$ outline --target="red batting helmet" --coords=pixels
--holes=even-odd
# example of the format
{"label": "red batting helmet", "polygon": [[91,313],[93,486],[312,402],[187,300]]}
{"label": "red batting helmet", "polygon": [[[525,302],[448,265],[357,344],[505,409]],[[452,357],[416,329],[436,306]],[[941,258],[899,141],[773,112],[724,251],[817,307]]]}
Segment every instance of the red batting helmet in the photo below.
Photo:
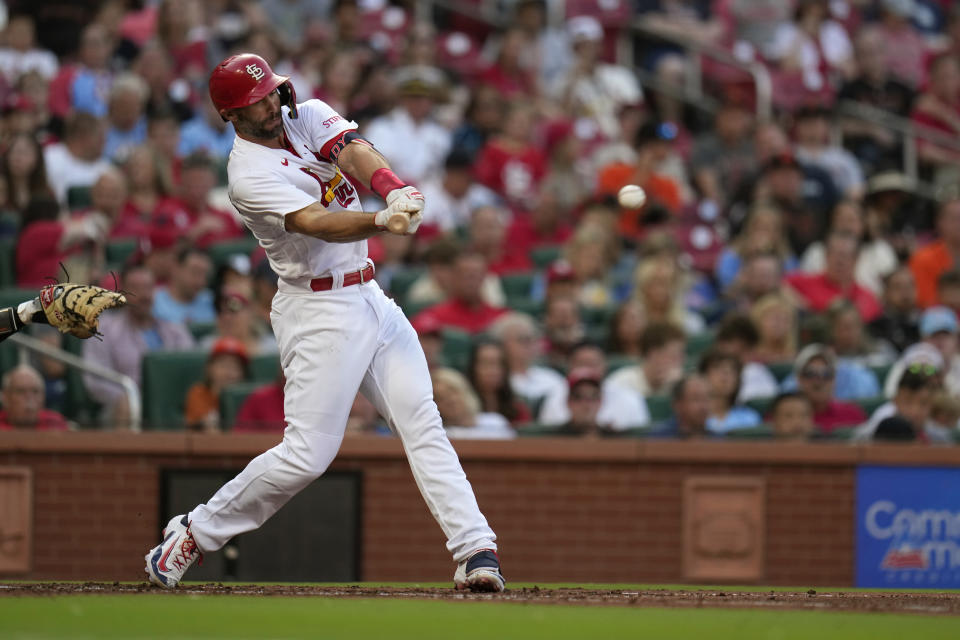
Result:
{"label": "red batting helmet", "polygon": [[242,107],[256,103],[277,89],[283,106],[288,106],[291,118],[297,118],[295,93],[289,77],[275,74],[267,62],[260,56],[250,53],[246,53],[227,57],[212,71],[209,82],[209,91],[212,102],[221,114],[223,110]]}

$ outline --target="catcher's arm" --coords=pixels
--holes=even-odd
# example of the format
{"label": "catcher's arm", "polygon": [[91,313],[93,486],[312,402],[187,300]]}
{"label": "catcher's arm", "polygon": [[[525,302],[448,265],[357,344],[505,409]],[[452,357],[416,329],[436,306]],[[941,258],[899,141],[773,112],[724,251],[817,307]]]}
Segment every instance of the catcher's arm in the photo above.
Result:
{"label": "catcher's arm", "polygon": [[0,308],[0,342],[16,333],[28,324],[35,323],[49,324],[37,297],[32,300],[24,302],[14,307]]}

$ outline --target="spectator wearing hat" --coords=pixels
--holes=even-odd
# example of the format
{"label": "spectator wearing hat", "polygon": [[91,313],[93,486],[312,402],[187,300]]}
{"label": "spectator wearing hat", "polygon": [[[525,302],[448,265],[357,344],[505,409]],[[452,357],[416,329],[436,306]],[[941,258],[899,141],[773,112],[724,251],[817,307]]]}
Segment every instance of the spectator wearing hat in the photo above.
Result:
{"label": "spectator wearing hat", "polygon": [[621,134],[617,116],[622,106],[643,103],[643,94],[634,73],[626,67],[601,62],[601,50],[604,33],[600,22],[593,16],[581,15],[570,18],[567,22],[567,33],[574,55],[574,61],[552,91],[565,105],[571,114],[592,118],[606,138],[616,138]]}
{"label": "spectator wearing hat", "polygon": [[706,379],[700,373],[690,373],[679,379],[672,387],[670,393],[672,412],[672,416],[663,422],[654,426],[651,432],[652,436],[664,438],[690,439],[708,437],[707,423],[710,413],[710,388]]}
{"label": "spectator wearing hat", "polygon": [[432,226],[444,233],[448,233],[469,227],[472,212],[481,207],[495,206],[499,200],[496,194],[487,187],[476,182],[472,171],[473,165],[473,158],[462,150],[455,149],[445,158],[443,174],[430,176],[418,187],[424,196],[425,202],[421,227]]}
{"label": "spectator wearing hat", "polygon": [[816,434],[816,426],[813,419],[814,412],[809,398],[801,393],[793,392],[786,392],[777,396],[769,411],[769,421],[775,437],[780,440],[793,441],[806,441]]}
{"label": "spectator wearing hat", "polygon": [[110,165],[103,157],[103,148],[105,140],[105,129],[102,121],[88,113],[77,112],[67,118],[64,125],[63,141],[44,148],[44,159],[48,180],[55,196],[61,204],[67,205],[67,192],[72,187],[90,187],[102,173],[108,169]]}
{"label": "spectator wearing hat", "polygon": [[158,289],[154,298],[153,312],[156,318],[163,321],[186,324],[195,323],[213,323],[216,319],[214,304],[214,294],[206,287],[211,275],[212,263],[209,256],[197,248],[185,247],[178,252],[175,266],[169,284]]}
{"label": "spectator wearing hat", "polygon": [[[894,76],[885,62],[885,50],[888,45],[884,40],[882,29],[875,25],[860,26],[855,38],[855,57],[858,74],[842,86],[838,99],[853,101],[886,111],[901,117],[908,117],[915,94],[912,88]],[[843,119],[840,125],[844,135],[844,143],[867,168],[878,169],[885,166],[894,166],[899,160],[899,144],[894,134],[887,127],[854,119]]]}
{"label": "spectator wearing hat", "polygon": [[[103,313],[100,319],[100,330],[111,339],[107,341],[87,340],[83,343],[83,359],[131,377],[139,385],[141,378],[141,363],[145,354],[152,351],[189,349],[195,345],[193,339],[185,325],[156,319],[153,314],[155,282],[152,272],[142,264],[127,266],[121,276],[121,290],[128,294],[127,303],[123,307]],[[84,383],[91,397],[105,407],[105,423],[124,426],[128,423],[130,415],[122,387],[114,383],[89,375],[84,375]]]}
{"label": "spectator wearing hat", "polygon": [[241,341],[228,337],[222,337],[213,343],[204,370],[204,379],[196,383],[188,390],[185,405],[185,421],[188,429],[209,432],[217,432],[221,430],[219,407],[221,393],[228,386],[242,381],[247,378],[249,367],[249,358],[245,345]]}
{"label": "spectator wearing hat", "polygon": [[[821,344],[809,344],[799,353],[794,364],[794,374],[798,391],[809,399],[814,411],[814,421],[820,433],[827,434],[840,427],[851,427],[859,425],[868,418],[858,405],[838,400],[835,391],[836,387],[837,367],[836,358],[832,350]],[[789,390],[791,385],[785,380],[784,389]]]}
{"label": "spectator wearing hat", "polygon": [[414,317],[429,316],[445,327],[452,327],[471,333],[477,333],[483,331],[498,317],[507,310],[503,308],[491,306],[483,300],[481,287],[488,271],[487,262],[483,255],[473,250],[464,250],[454,257],[449,285],[449,298],[423,310]]}
{"label": "spectator wearing hat", "polygon": [[603,435],[611,432],[608,428],[601,425],[599,421],[599,414],[602,404],[602,373],[588,368],[578,368],[570,371],[566,381],[568,386],[567,403],[570,419],[557,430],[556,434],[586,437]]}
{"label": "spectator wearing hat", "polygon": [[516,100],[509,103],[499,132],[488,139],[476,157],[474,169],[477,181],[488,187],[515,209],[528,209],[547,173],[548,161],[542,149],[534,143],[533,135],[535,130],[536,112],[528,101]]}
{"label": "spectator wearing hat", "polygon": [[920,314],[916,304],[916,288],[913,273],[907,266],[901,266],[885,277],[881,301],[883,309],[880,315],[867,325],[871,335],[876,341],[886,343],[891,350],[898,354],[919,340],[919,331],[918,327]]}
{"label": "spectator wearing hat", "polygon": [[0,410],[0,431],[15,430],[46,431],[62,431],[70,428],[66,418],[58,412],[44,408],[44,382],[38,371],[26,364],[21,364],[7,371],[0,382],[0,402],[3,406]]}
{"label": "spectator wearing hat", "polygon": [[531,316],[520,312],[512,311],[499,317],[489,328],[489,333],[500,340],[505,350],[510,383],[513,393],[527,401],[531,407],[538,408],[546,397],[559,391],[565,383],[563,377],[554,369],[536,364],[543,350],[543,340],[542,333]]}
{"label": "spectator wearing hat", "polygon": [[[953,310],[942,306],[935,306],[924,311],[920,317],[919,330],[921,341],[918,345],[925,345],[933,348],[940,357],[940,362],[927,362],[938,366],[937,368],[942,371],[942,382],[948,392],[960,395],[960,353],[958,353],[958,332],[960,332],[960,325]],[[897,381],[905,368],[917,360],[907,358],[908,349],[891,369],[884,387],[885,394],[890,398],[896,389]]]}
{"label": "spectator wearing hat", "polygon": [[821,273],[811,274],[798,272],[786,276],[785,282],[806,308],[814,312],[824,312],[838,297],[852,300],[866,322],[871,321],[881,314],[882,308],[873,293],[856,282],[855,272],[859,251],[859,238],[848,233],[833,232],[826,238],[824,268]]}
{"label": "spectator wearing hat", "polygon": [[608,165],[600,170],[597,177],[597,193],[601,196],[615,197],[619,190],[627,184],[635,184],[643,188],[647,196],[645,204],[638,210],[623,209],[620,215],[619,230],[625,236],[632,239],[640,239],[654,227],[665,224],[674,216],[678,214],[683,203],[682,189],[677,181],[660,171],[670,154],[671,146],[678,133],[675,125],[668,122],[650,122],[641,127],[635,140],[636,159],[633,164],[618,162]]}
{"label": "spectator wearing hat", "polygon": [[794,126],[793,133],[795,154],[798,160],[804,164],[818,167],[828,173],[837,189],[843,197],[854,199],[861,197],[865,189],[865,179],[858,161],[851,153],[842,147],[831,144],[832,114],[830,110],[822,106],[804,106],[793,113]]}
{"label": "spectator wearing hat", "polygon": [[505,417],[499,414],[482,411],[480,401],[472,389],[467,379],[460,373],[453,369],[441,367],[431,372],[434,399],[448,437],[459,439],[511,439],[517,436]]}
{"label": "spectator wearing hat", "polygon": [[960,193],[950,193],[951,197],[941,202],[938,208],[936,223],[937,235],[939,239],[917,250],[911,255],[909,263],[916,284],[917,302],[922,309],[938,304],[936,288],[937,279],[945,272],[957,266],[960,255]]}
{"label": "spectator wearing hat", "polygon": [[[597,418],[598,423],[614,431],[620,431],[649,424],[650,416],[644,396],[605,378],[602,384],[601,404]],[[583,368],[596,372],[595,375],[605,377],[608,368],[606,355],[601,346],[583,339],[570,350],[567,362],[569,372]],[[556,393],[546,397],[538,415],[538,422],[549,425],[564,425],[570,420],[568,397],[571,385],[567,384],[561,386]]]}
{"label": "spectator wearing hat", "polygon": [[433,175],[439,174],[452,145],[451,133],[431,118],[433,109],[443,96],[446,82],[442,72],[434,67],[412,66],[399,69],[393,74],[399,100],[399,104],[389,113],[372,120],[366,128],[366,136],[397,170],[402,179],[410,183],[418,184]]}

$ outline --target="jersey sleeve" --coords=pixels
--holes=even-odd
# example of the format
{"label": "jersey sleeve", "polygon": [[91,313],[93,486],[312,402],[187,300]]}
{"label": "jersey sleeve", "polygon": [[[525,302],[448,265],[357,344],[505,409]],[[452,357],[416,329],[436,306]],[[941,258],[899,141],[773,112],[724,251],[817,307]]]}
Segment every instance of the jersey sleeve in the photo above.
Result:
{"label": "jersey sleeve", "polygon": [[319,99],[312,99],[298,105],[298,113],[314,146],[324,157],[329,158],[329,148],[338,141],[345,132],[358,129],[357,123],[344,117],[327,104]]}
{"label": "jersey sleeve", "polygon": [[283,219],[286,214],[298,211],[316,202],[315,197],[273,174],[267,173],[253,176],[244,176],[240,179],[231,182],[229,189],[230,200],[242,214],[257,217],[273,218],[278,226],[284,227]]}

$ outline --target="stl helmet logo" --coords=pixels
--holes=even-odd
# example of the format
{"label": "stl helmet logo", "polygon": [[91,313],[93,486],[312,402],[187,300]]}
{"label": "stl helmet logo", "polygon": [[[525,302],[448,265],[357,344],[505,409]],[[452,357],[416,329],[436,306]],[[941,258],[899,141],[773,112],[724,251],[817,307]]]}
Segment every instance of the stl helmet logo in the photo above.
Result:
{"label": "stl helmet logo", "polygon": [[256,81],[260,81],[264,76],[264,72],[262,68],[254,64],[250,64],[245,67],[247,73],[251,75]]}

